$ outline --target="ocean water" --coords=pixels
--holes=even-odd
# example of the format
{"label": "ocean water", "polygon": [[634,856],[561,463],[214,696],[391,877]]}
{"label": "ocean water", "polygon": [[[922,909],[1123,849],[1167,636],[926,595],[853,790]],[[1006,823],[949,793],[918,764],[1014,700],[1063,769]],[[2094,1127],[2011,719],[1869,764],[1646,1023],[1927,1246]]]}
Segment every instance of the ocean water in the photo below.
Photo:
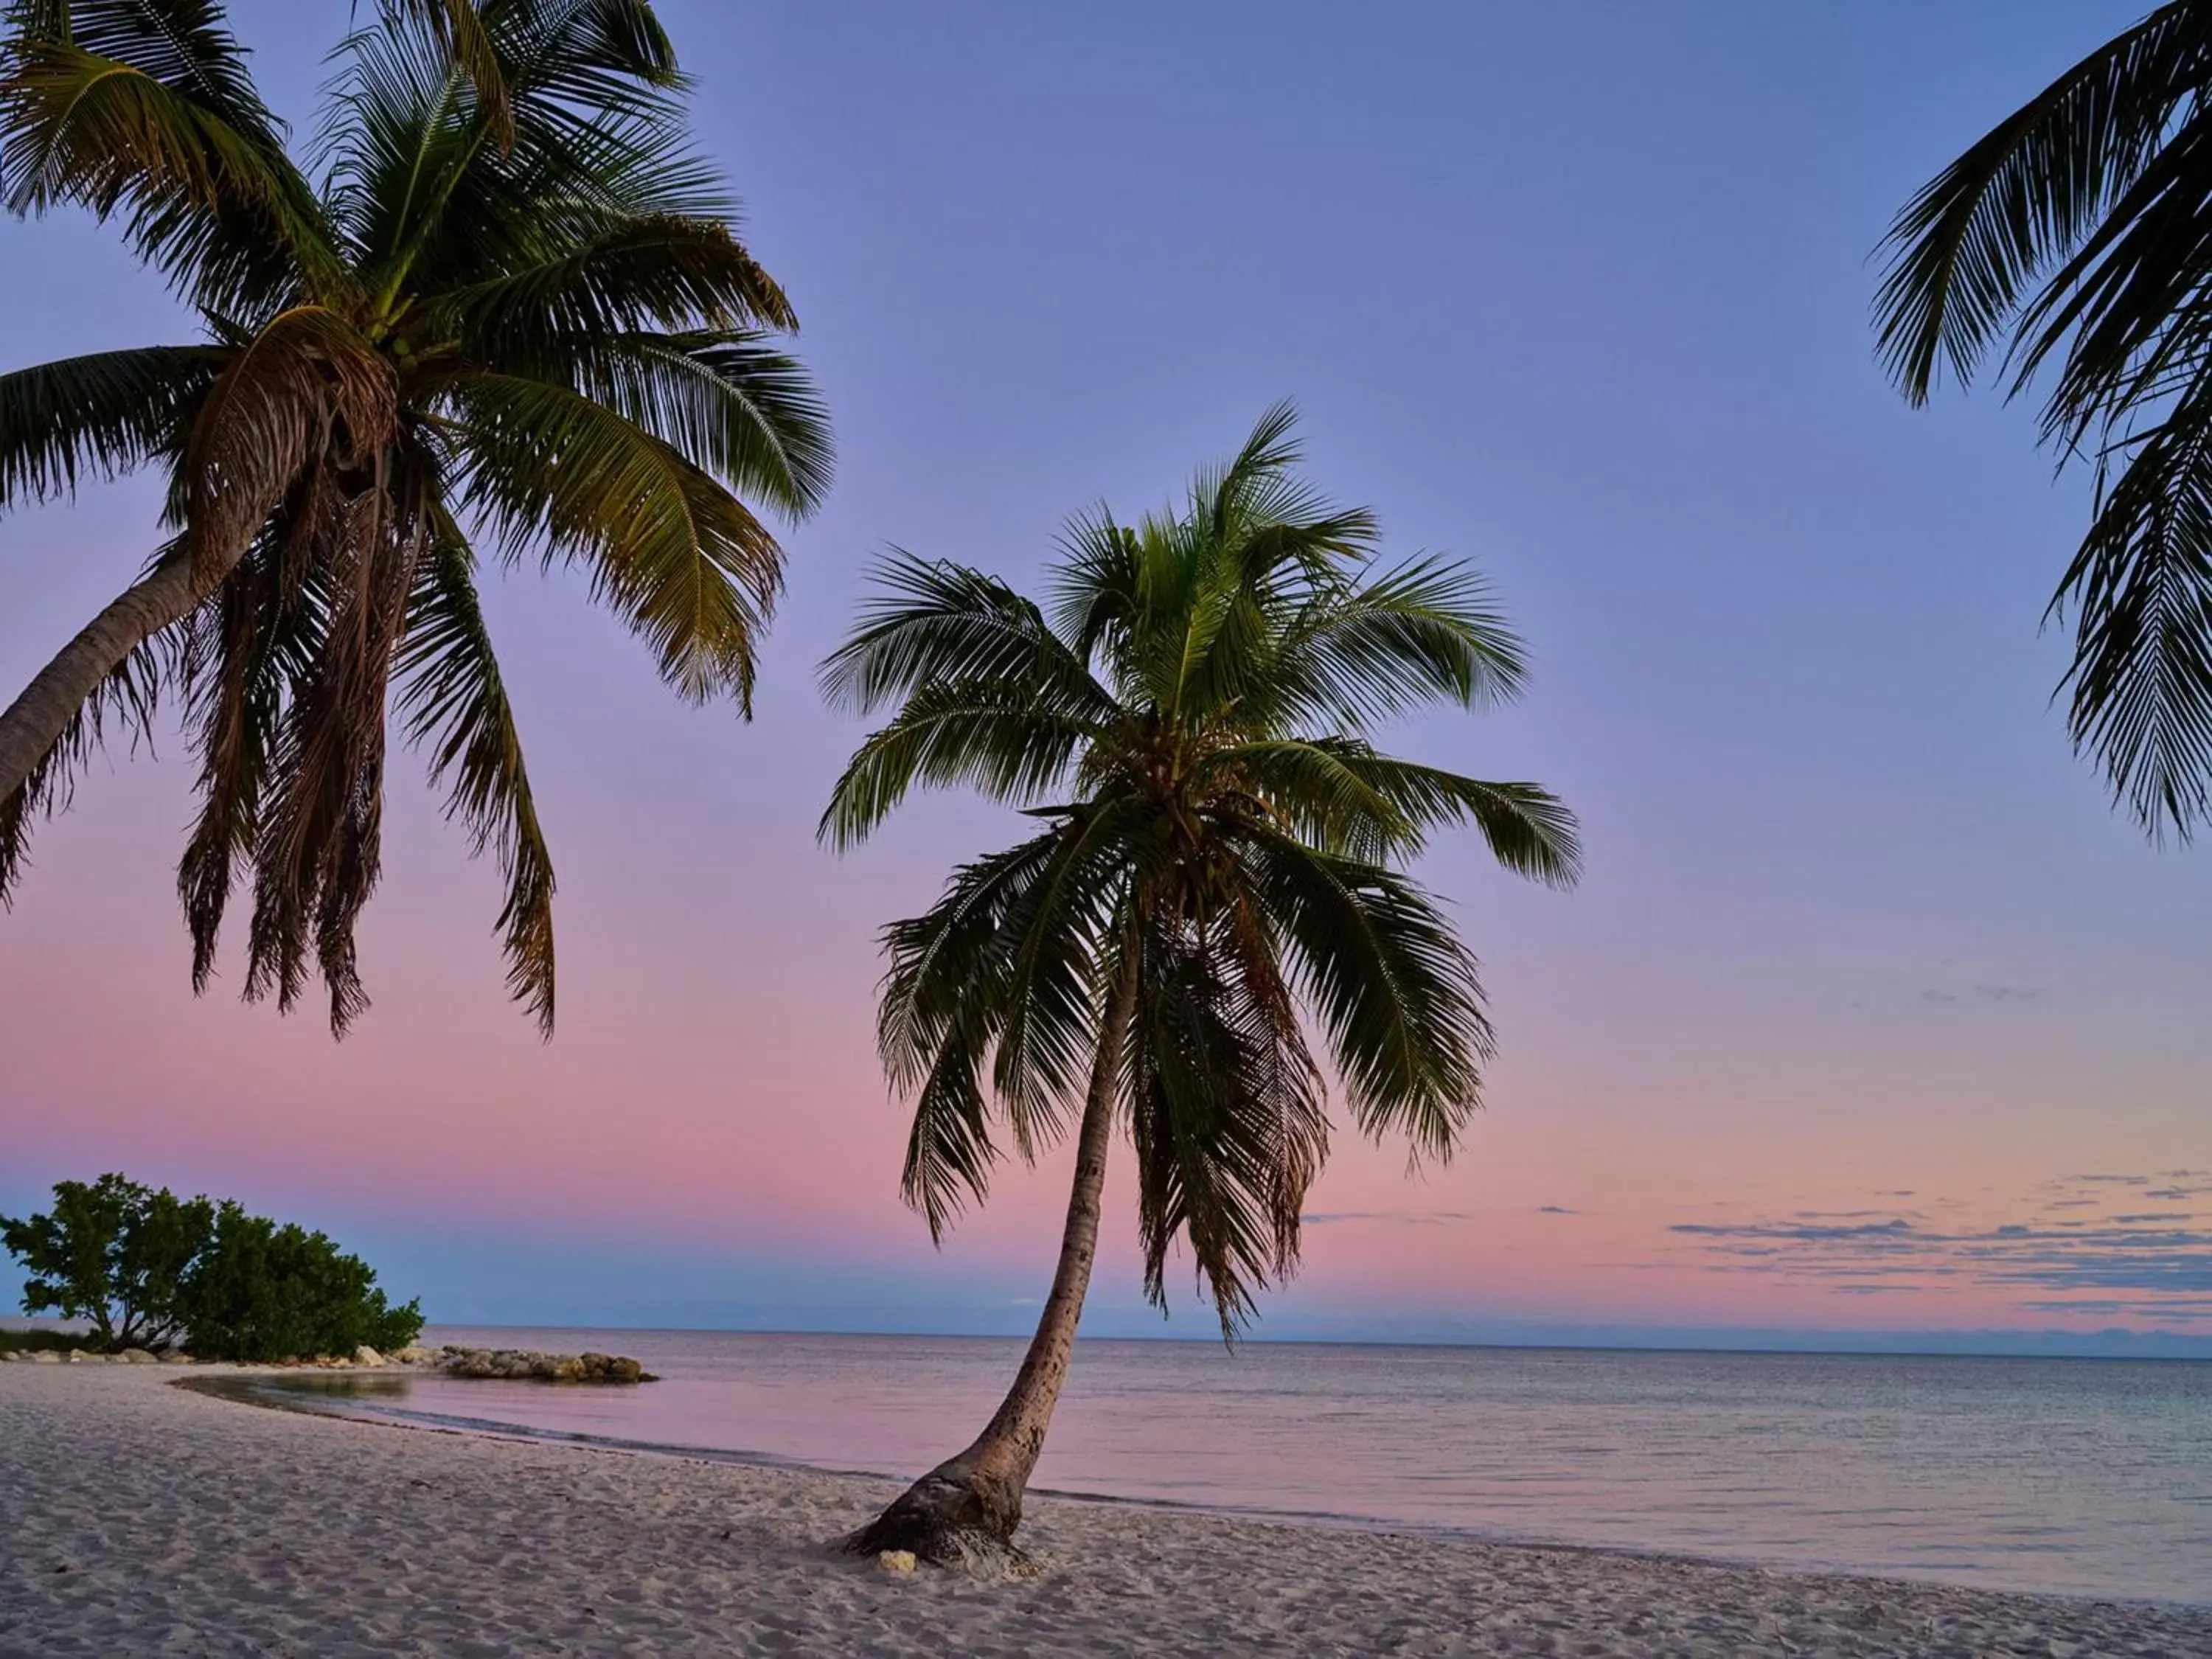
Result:
{"label": "ocean water", "polygon": [[[2212,1603],[2212,1363],[1246,1344],[1084,1340],[1035,1484],[1044,1490],[1327,1522],[1726,1558],[1796,1568],[1933,1579],[1990,1588]],[[635,1354],[665,1380],[641,1389],[581,1389],[422,1376],[333,1395],[328,1402],[352,1413],[900,1476],[917,1474],[963,1445],[994,1408],[1022,1346],[997,1340],[592,1330],[447,1330],[426,1340]]]}

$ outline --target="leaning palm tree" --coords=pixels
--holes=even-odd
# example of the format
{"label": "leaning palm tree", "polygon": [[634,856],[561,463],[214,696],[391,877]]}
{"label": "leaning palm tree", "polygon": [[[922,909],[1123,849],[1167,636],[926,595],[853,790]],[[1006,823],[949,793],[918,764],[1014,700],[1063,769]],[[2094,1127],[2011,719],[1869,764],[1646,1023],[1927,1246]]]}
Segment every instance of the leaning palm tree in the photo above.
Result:
{"label": "leaning palm tree", "polygon": [[509,702],[477,603],[479,548],[504,562],[580,566],[686,699],[750,704],[756,642],[781,584],[781,550],[744,498],[796,518],[817,502],[830,470],[827,425],[805,374],[774,338],[796,326],[787,300],[732,234],[733,203],[689,143],[683,77],[647,0],[483,0],[471,9],[502,87],[495,109],[420,7],[396,3],[343,46],[322,131],[306,163],[294,160],[213,0],[17,0],[0,40],[0,194],[19,216],[76,204],[112,222],[205,322],[201,340],[107,352],[0,374],[0,505],[67,495],[85,480],[147,468],[165,481],[167,535],[143,571],[0,713],[0,899],[19,875],[31,821],[66,804],[74,771],[112,720],[143,724],[163,693],[179,697],[198,760],[200,809],[179,873],[198,987],[207,983],[234,876],[253,885],[245,993],[289,1006],[319,972],[338,1031],[364,1006],[353,929],[377,880],[388,705],[449,792],[448,810],[501,860],[508,892],[501,920],[511,989],[550,1031],[554,1012],[553,875]]}
{"label": "leaning palm tree", "polygon": [[2175,0],[2089,55],[1976,143],[1913,198],[1893,223],[1876,312],[1884,360],[1911,400],[1923,404],[1945,366],[1966,381],[2007,334],[2002,370],[2016,396],[2047,374],[2041,432],[2064,461],[2089,458],[2098,493],[2092,524],[2061,580],[2047,615],[2074,620],[2074,660],[2064,682],[2071,738],[2102,766],[2114,791],[2154,835],[2170,830],[2185,840],[2212,812],[2212,0]]}
{"label": "leaning palm tree", "polygon": [[1170,1249],[1183,1240],[1227,1336],[1253,1311],[1255,1293],[1296,1267],[1304,1198],[1328,1151],[1327,1103],[1308,1029],[1319,1032],[1360,1130],[1407,1137],[1417,1155],[1449,1157],[1478,1100],[1480,1064],[1492,1047],[1474,964],[1433,899],[1397,869],[1439,824],[1471,821],[1508,869],[1559,884],[1572,881],[1579,860],[1571,815],[1534,784],[1485,782],[1381,754],[1364,735],[1377,720],[1434,699],[1470,706],[1513,696],[1524,679],[1522,651],[1468,567],[1427,557],[1378,570],[1374,516],[1328,507],[1295,479],[1291,410],[1278,407],[1227,468],[1199,477],[1183,513],[1125,526],[1103,513],[1069,526],[1044,609],[978,570],[899,556],[882,573],[883,594],[823,671],[827,695],[853,709],[896,711],[859,750],[838,783],[821,830],[841,849],[863,839],[915,787],[965,785],[1039,819],[1039,833],[955,872],[933,908],[889,927],[879,1044],[893,1085],[915,1099],[902,1189],[938,1239],[966,1200],[981,1200],[1004,1140],[1030,1159],[1075,1122],[1076,1169],[1058,1265],[1036,1334],[1005,1403],[974,1443],[923,1478],[850,1543],[857,1550],[909,1549],[936,1561],[1005,1559],[1067,1368],[1097,1243],[1105,1165],[1118,1128],[1133,1145],[1147,1295],[1164,1309]]}

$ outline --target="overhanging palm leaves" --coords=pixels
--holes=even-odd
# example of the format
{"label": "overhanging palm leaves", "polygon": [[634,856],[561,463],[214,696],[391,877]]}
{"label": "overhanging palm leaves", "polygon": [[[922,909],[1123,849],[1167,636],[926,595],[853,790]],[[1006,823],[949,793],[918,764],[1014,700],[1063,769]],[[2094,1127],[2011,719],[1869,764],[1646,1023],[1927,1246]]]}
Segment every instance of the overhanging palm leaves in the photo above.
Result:
{"label": "overhanging palm leaves", "polygon": [[2212,517],[2207,517],[2205,447],[2212,426],[2212,3],[2176,0],[2089,55],[1984,137],[1915,197],[1893,226],[1877,313],[1883,358],[1911,399],[1923,403],[1946,366],[1966,380],[2008,334],[2003,367],[2014,396],[2047,377],[2042,431],[2066,459],[2093,456],[2099,483],[2096,515],[2050,605],[2051,617],[2073,619],[2075,657],[2066,680],[2071,733],[2148,828],[2187,837],[2212,814]]}
{"label": "overhanging palm leaves", "polygon": [[[1443,825],[1472,822],[1509,869],[1559,884],[1573,880],[1579,856],[1572,817],[1537,785],[1486,782],[1385,756],[1362,733],[1372,721],[1425,701],[1473,705],[1515,695],[1526,672],[1520,647],[1467,568],[1436,559],[1378,568],[1372,515],[1331,507],[1298,483],[1288,407],[1270,411],[1231,465],[1198,479],[1184,512],[1125,527],[1103,514],[1070,526],[1042,607],[980,571],[898,554],[881,569],[878,595],[822,677],[834,702],[892,715],[853,757],[822,823],[824,838],[842,848],[865,838],[915,788],[965,787],[1041,817],[1040,834],[957,872],[929,913],[891,927],[879,1036],[889,1076],[915,1101],[904,1189],[936,1234],[985,1188],[1004,1133],[1024,1158],[1057,1136],[1079,1107],[1102,1044],[1126,1041],[1127,1063],[1113,1087],[1139,1156],[1141,1238],[1156,1299],[1173,1240],[1184,1239],[1227,1329],[1298,1256],[1300,1203],[1327,1150],[1316,1033],[1363,1133],[1404,1135],[1420,1155],[1448,1157],[1480,1096],[1480,1065],[1491,1046],[1474,963],[1432,898],[1395,868]],[[1115,974],[1127,967],[1137,983],[1129,1030],[1104,1030]]]}
{"label": "overhanging palm leaves", "polygon": [[145,467],[166,477],[170,538],[142,574],[0,714],[0,898],[20,872],[29,822],[66,801],[70,773],[107,723],[146,719],[161,691],[179,694],[200,763],[202,808],[179,878],[203,984],[236,877],[253,886],[246,990],[289,1006],[319,975],[339,1030],[364,1006],[352,931],[378,878],[386,710],[395,705],[479,849],[498,856],[509,884],[500,926],[513,991],[550,1030],[554,1007],[550,866],[507,697],[475,594],[479,541],[505,560],[580,565],[684,697],[749,706],[757,646],[781,586],[781,550],[747,500],[791,518],[812,510],[830,476],[828,428],[805,373],[777,343],[796,323],[787,299],[732,234],[733,203],[688,143],[684,79],[645,0],[391,0],[378,25],[349,40],[308,168],[292,158],[212,0],[16,0],[0,40],[0,192],[19,215],[76,204],[112,221],[209,324],[204,342],[104,354],[0,375],[0,508]]}

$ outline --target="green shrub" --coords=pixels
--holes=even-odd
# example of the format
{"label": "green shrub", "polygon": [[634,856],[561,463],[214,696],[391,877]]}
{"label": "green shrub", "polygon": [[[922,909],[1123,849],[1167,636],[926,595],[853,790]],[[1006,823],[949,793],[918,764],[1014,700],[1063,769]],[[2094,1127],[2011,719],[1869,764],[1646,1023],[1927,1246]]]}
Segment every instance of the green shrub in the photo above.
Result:
{"label": "green shrub", "polygon": [[344,1253],[325,1235],[247,1214],[235,1202],[226,1202],[217,1213],[212,1242],[185,1276],[179,1303],[191,1350],[198,1357],[255,1362],[325,1354],[349,1354],[362,1344],[382,1350],[405,1347],[420,1334],[422,1320],[417,1301],[393,1308],[375,1285],[374,1271],[358,1257]]}
{"label": "green shrub", "polygon": [[204,1198],[185,1201],[111,1173],[91,1183],[57,1182],[52,1212],[19,1220],[0,1217],[0,1243],[22,1262],[27,1273],[21,1305],[29,1315],[55,1314],[92,1322],[98,1348],[164,1347],[178,1332],[177,1296],[183,1275],[210,1240],[214,1224],[215,1207]]}
{"label": "green shrub", "polygon": [[353,1352],[360,1345],[393,1350],[413,1342],[423,1324],[418,1302],[392,1307],[370,1267],[321,1233],[247,1214],[235,1201],[185,1200],[110,1173],[93,1183],[57,1182],[52,1212],[20,1220],[0,1217],[0,1241],[28,1270],[21,1304],[27,1312],[88,1320],[94,1326],[93,1346],[162,1347],[178,1340],[200,1358],[257,1362]]}

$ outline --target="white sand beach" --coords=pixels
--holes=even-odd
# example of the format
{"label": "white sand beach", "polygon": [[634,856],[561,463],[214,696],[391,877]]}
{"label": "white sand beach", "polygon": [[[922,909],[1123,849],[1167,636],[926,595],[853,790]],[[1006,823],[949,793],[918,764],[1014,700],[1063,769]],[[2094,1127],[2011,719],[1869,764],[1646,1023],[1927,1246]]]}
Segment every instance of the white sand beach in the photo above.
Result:
{"label": "white sand beach", "polygon": [[891,1494],[882,1482],[372,1425],[252,1407],[173,1386],[176,1372],[155,1366],[0,1366],[0,1654],[15,1657],[418,1655],[448,1659],[576,1655],[1563,1655],[2166,1656],[2212,1655],[2212,1610],[2005,1595],[1896,1582],[1796,1575],[1675,1559],[1245,1522],[1119,1505],[1036,1500],[1024,1536],[1046,1568],[1035,1582],[986,1582],[925,1570],[909,1578],[830,1554],[823,1546]]}

